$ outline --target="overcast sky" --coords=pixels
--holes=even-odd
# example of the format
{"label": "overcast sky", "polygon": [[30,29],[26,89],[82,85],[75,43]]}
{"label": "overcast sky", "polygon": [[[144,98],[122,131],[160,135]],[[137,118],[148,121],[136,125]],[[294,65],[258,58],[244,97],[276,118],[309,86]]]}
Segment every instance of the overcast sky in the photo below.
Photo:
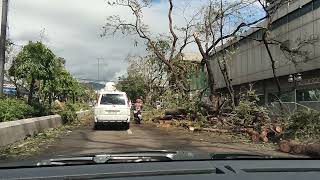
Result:
{"label": "overcast sky", "polygon": [[[8,25],[9,26],[8,37],[15,43],[19,45],[25,45],[29,40],[36,41],[40,39],[51,48],[56,55],[65,58],[67,63],[66,67],[73,75],[79,78],[98,79],[98,62],[97,58],[102,58],[100,61],[100,80],[114,80],[121,75],[125,74],[127,65],[125,59],[130,54],[143,54],[145,48],[142,43],[137,47],[133,46],[135,37],[112,36],[101,38],[100,35],[107,16],[115,14],[119,14],[124,17],[132,17],[128,10],[123,8],[108,7],[105,0],[10,0]],[[147,24],[153,29],[150,30],[160,32],[167,31],[167,1],[163,0],[155,0],[151,9],[146,10],[144,14],[144,18]],[[176,22],[181,22],[181,17],[176,13]],[[194,6],[197,6],[201,0],[193,0]],[[182,3],[182,1],[178,0],[174,3]]]}

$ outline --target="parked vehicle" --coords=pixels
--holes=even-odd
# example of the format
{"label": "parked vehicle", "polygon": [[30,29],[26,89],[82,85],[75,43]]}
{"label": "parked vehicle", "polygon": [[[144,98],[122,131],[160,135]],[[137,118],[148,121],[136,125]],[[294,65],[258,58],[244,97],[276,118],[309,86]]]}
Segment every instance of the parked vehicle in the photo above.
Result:
{"label": "parked vehicle", "polygon": [[125,126],[126,129],[128,129],[130,125],[130,106],[129,101],[125,92],[121,92],[114,89],[103,89],[105,90],[100,90],[98,98],[97,104],[95,107],[94,114],[95,128],[97,128],[101,125],[107,125],[113,123],[120,123]]}

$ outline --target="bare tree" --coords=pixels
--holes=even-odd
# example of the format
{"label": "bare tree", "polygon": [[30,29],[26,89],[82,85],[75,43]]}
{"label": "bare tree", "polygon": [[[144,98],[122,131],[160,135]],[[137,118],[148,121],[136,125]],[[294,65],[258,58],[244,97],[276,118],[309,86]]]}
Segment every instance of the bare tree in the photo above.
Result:
{"label": "bare tree", "polygon": [[[168,0],[168,13],[167,17],[168,21],[168,33],[164,35],[159,33],[158,36],[153,36],[151,32],[149,27],[144,23],[143,16],[143,9],[151,6],[151,0],[111,0],[107,2],[111,6],[123,7],[127,7],[132,13],[134,17],[134,22],[129,22],[117,15],[110,16],[107,18],[107,22],[103,28],[104,31],[101,36],[105,36],[110,34],[115,35],[118,31],[126,35],[138,35],[139,38],[145,40],[146,44],[151,51],[156,55],[158,61],[159,61],[165,65],[172,78],[171,79],[175,82],[171,82],[171,85],[176,84],[177,88],[181,90],[188,91],[189,89],[188,85],[183,81],[184,77],[177,72],[185,71],[184,67],[179,64],[174,62],[181,59],[181,54],[187,45],[193,42],[192,35],[192,29],[194,26],[192,17],[186,23],[185,27],[175,28],[173,16],[174,7],[173,0]],[[168,43],[168,50],[164,52],[161,46],[164,41]]]}
{"label": "bare tree", "polygon": [[165,65],[157,60],[157,57],[152,54],[151,54],[144,57],[138,56],[130,56],[127,58],[129,63],[129,66],[127,71],[128,75],[131,74],[138,74],[143,78],[146,85],[146,98],[148,102],[155,96],[160,96],[163,92],[165,88],[165,86],[168,82],[166,77],[165,79],[166,74],[166,70]]}
{"label": "bare tree", "polygon": [[[218,62],[219,67],[222,74],[228,91],[230,96],[232,106],[234,107],[234,92],[229,74],[229,71],[226,60],[227,60],[226,52],[224,47],[224,43],[228,40],[233,38],[237,36],[240,31],[244,28],[253,25],[267,17],[262,17],[251,22],[247,22],[243,21],[237,23],[233,30],[226,30],[226,27],[231,25],[226,25],[226,19],[236,14],[243,8],[255,2],[254,1],[246,0],[241,0],[232,2],[228,2],[221,0],[208,0],[208,4],[205,5],[203,12],[203,23],[200,23],[200,28],[197,33],[196,31],[193,35],[199,50],[202,56],[207,69],[209,82],[208,82],[211,93],[211,97],[216,95],[215,90],[214,69],[212,59]],[[218,45],[220,50],[218,56],[217,47]]]}
{"label": "bare tree", "polygon": [[[203,13],[203,19],[198,32],[194,33],[194,37],[199,50],[203,57],[203,60],[207,67],[209,86],[212,95],[215,95],[214,63],[210,62],[216,61],[222,74],[228,91],[232,101],[233,101],[234,91],[231,82],[227,60],[228,60],[226,51],[225,42],[230,41],[237,40],[237,38],[248,38],[259,42],[263,44],[267,52],[269,58],[274,79],[280,96],[281,92],[281,87],[277,72],[276,60],[269,46],[277,46],[293,64],[297,64],[296,57],[303,58],[308,61],[308,52],[301,50],[307,45],[315,43],[318,39],[316,38],[311,38],[307,40],[303,40],[298,43],[296,47],[287,47],[285,42],[278,41],[271,36],[271,32],[274,15],[282,6],[287,4],[290,0],[281,0],[269,2],[270,1],[258,0],[243,0],[228,2],[221,0],[208,0],[208,4],[206,4]],[[247,14],[243,19],[239,18],[236,26],[225,25],[225,19],[236,14],[239,9],[246,8],[251,4],[260,5],[260,9],[264,12],[265,15],[259,18],[252,18],[253,14]],[[260,39],[253,38],[245,36],[241,36],[241,31],[252,27],[254,27],[263,34]],[[257,26],[260,21],[264,21],[261,26]],[[226,30],[230,28],[233,30]]]}
{"label": "bare tree", "polygon": [[[268,3],[268,1],[258,0],[257,2],[259,3],[266,14],[265,21],[266,25],[262,27],[256,26],[255,28],[262,31],[262,39],[251,39],[263,43],[269,57],[271,65],[274,80],[275,80],[278,92],[278,99],[282,93],[281,89],[281,85],[278,77],[276,71],[277,67],[276,66],[276,61],[270,49],[270,46],[276,46],[282,51],[286,58],[292,62],[297,67],[297,61],[295,60],[297,56],[306,60],[308,59],[309,52],[302,50],[302,48],[310,44],[313,44],[318,41],[318,37],[313,37],[309,39],[300,41],[298,42],[297,46],[293,47],[289,47],[286,41],[282,42],[270,36],[272,33],[271,28],[272,30],[272,25],[274,21],[275,13],[279,11],[283,6],[291,2],[291,0],[284,0],[272,1],[272,3]],[[279,100],[280,104],[281,102],[280,98]]]}

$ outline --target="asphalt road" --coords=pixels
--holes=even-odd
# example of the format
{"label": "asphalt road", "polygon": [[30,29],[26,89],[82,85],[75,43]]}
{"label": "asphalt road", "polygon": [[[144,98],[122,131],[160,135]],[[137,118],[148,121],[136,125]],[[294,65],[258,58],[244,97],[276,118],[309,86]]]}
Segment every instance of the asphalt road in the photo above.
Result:
{"label": "asphalt road", "polygon": [[142,150],[178,150],[198,152],[238,152],[275,155],[288,156],[287,154],[281,153],[274,150],[274,148],[242,142],[239,139],[235,140],[233,136],[215,135],[207,133],[193,133],[186,130],[175,128],[161,128],[157,127],[153,124],[144,124],[138,125],[132,124],[129,130],[124,130],[116,126],[110,128],[98,130],[94,130],[91,125],[75,130],[68,135],[60,138],[56,140],[45,148],[45,150],[33,158],[42,159],[55,157],[81,154],[101,152],[137,151]]}
{"label": "asphalt road", "polygon": [[204,154],[202,153],[237,152],[253,154],[259,154],[277,156],[298,157],[277,151],[275,146],[268,144],[253,144],[245,138],[242,139],[237,136],[223,134],[219,134],[192,132],[184,129],[176,128],[168,128],[158,127],[154,124],[142,124],[140,125],[132,124],[128,130],[125,130],[119,126],[113,126],[109,128],[103,128],[99,130],[93,129],[93,124],[87,124],[86,126],[82,127],[56,139],[49,144],[44,145],[40,147],[41,151],[30,156],[18,156],[7,159],[0,160],[0,167],[27,165],[25,166],[34,165],[40,161],[52,158],[66,157],[91,153],[126,152],[131,151],[158,150],[191,151],[189,152]]}

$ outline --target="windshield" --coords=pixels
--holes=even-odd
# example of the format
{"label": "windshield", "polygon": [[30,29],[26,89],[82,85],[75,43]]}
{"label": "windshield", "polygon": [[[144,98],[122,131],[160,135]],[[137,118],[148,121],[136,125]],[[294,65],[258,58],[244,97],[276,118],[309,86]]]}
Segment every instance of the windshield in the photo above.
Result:
{"label": "windshield", "polygon": [[[256,158],[267,159],[271,157],[309,158],[320,157],[320,0],[147,0],[3,0],[0,4],[2,26],[0,44],[0,164],[28,162],[34,160],[56,159],[55,164],[68,164],[68,158],[76,156],[84,163],[104,155],[105,162],[116,162],[118,157],[107,158],[110,153],[126,152],[139,153],[164,150],[176,153],[181,157],[196,158],[196,154],[206,154],[205,158],[218,159]],[[133,162],[152,160],[162,161],[170,158],[154,157],[149,154],[130,157]],[[185,156],[180,155],[189,151],[194,155]],[[169,156],[159,151],[156,156]],[[92,154],[89,159],[78,156]],[[121,158],[121,164],[129,161]],[[60,161],[59,156],[67,158]]]}
{"label": "windshield", "polygon": [[123,105],[127,104],[125,102],[125,96],[122,94],[103,94],[101,97],[100,105]]}

